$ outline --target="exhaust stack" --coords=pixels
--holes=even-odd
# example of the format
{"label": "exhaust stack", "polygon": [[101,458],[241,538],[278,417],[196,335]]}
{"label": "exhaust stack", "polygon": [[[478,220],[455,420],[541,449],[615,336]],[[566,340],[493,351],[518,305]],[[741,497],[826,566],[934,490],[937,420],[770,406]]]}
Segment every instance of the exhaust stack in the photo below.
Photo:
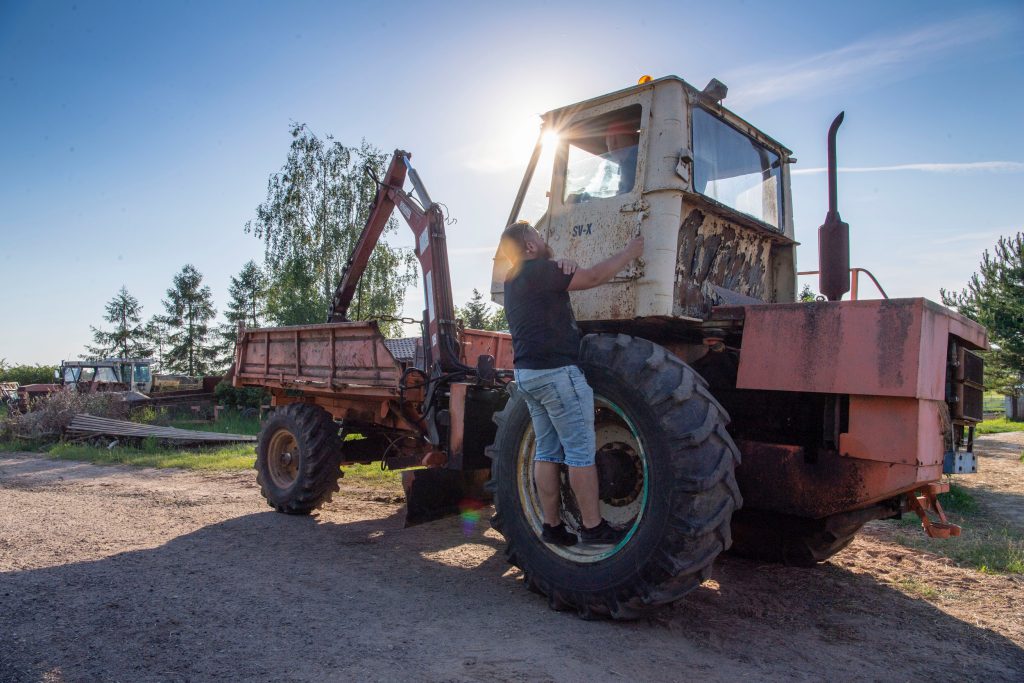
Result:
{"label": "exhaust stack", "polygon": [[845,112],[841,112],[831,124],[828,135],[828,159],[829,209],[823,225],[819,227],[818,241],[819,251],[819,291],[831,301],[839,301],[850,289],[849,225],[841,220],[837,207],[836,135],[839,127],[843,121]]}

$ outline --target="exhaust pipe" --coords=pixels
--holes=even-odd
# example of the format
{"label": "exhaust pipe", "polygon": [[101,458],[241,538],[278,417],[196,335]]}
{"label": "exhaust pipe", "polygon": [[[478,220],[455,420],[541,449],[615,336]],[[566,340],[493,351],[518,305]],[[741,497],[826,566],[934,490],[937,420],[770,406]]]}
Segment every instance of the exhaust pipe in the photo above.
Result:
{"label": "exhaust pipe", "polygon": [[828,135],[828,159],[829,209],[823,225],[819,227],[818,239],[819,253],[819,290],[830,301],[839,301],[850,289],[849,225],[841,220],[837,207],[836,135],[839,127],[843,121],[845,112],[841,112],[831,124]]}

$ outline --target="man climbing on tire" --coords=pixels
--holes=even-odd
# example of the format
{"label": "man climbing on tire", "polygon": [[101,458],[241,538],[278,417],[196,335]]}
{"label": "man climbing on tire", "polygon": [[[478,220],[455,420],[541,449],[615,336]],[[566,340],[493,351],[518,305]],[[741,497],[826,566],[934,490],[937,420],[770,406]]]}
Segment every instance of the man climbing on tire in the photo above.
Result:
{"label": "man climbing on tire", "polygon": [[566,527],[560,516],[561,496],[561,465],[567,465],[569,482],[582,518],[579,539],[588,544],[613,544],[621,540],[625,532],[614,528],[602,519],[599,506],[598,475],[595,463],[594,400],[592,391],[578,365],[580,334],[571,307],[568,292],[593,288],[607,282],[643,252],[644,239],[637,236],[621,250],[590,268],[580,268],[570,260],[554,261],[552,251],[536,229],[526,222],[517,222],[506,229],[501,236],[501,251],[511,264],[504,285],[504,303],[513,343],[516,384],[527,402],[535,434],[534,476],[543,512],[543,541],[569,547],[579,541]]}

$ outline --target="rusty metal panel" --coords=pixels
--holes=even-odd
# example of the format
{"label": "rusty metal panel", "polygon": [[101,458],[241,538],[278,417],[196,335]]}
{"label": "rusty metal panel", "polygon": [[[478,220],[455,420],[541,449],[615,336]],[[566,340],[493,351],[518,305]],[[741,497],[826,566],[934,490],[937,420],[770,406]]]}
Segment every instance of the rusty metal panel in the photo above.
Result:
{"label": "rusty metal panel", "polygon": [[376,325],[372,323],[330,323],[328,324],[245,330],[239,342],[239,366],[236,370],[236,385],[244,385],[259,380],[274,380],[278,382],[335,387],[348,384],[396,388],[403,368],[388,350]]}
{"label": "rusty metal panel", "polygon": [[510,333],[486,331],[471,329],[466,329],[461,332],[462,362],[475,367],[477,359],[480,355],[492,355],[495,359],[495,367],[501,369],[511,369],[513,365],[513,351]]}
{"label": "rusty metal panel", "polygon": [[968,344],[978,348],[987,347],[985,328],[931,302],[919,298],[872,301],[820,302],[744,307],[744,329],[737,384],[738,388],[886,396],[899,396],[944,401],[946,354],[949,334],[955,329]]}
{"label": "rusty metal panel", "polygon": [[919,488],[923,483],[941,479],[941,465],[934,467],[922,467],[842,457],[838,453],[829,451],[818,453],[814,462],[809,462],[802,447],[738,440],[737,444],[742,454],[742,464],[737,467],[736,477],[746,507],[812,518],[819,518],[864,507]]}
{"label": "rusty metal panel", "polygon": [[771,259],[773,246],[780,236],[742,226],[700,208],[689,202],[683,202],[683,217],[679,230],[675,280],[675,314],[696,317],[707,317],[711,307],[722,301],[713,288],[718,287],[752,299],[767,301],[773,294]]}
{"label": "rusty metal panel", "polygon": [[[841,456],[915,466],[933,471],[936,467],[941,471],[944,454],[944,402],[901,397],[850,396],[849,413],[849,431],[840,435],[839,449]],[[873,488],[875,482],[866,482],[867,488]],[[932,476],[919,481],[931,481],[937,477]]]}

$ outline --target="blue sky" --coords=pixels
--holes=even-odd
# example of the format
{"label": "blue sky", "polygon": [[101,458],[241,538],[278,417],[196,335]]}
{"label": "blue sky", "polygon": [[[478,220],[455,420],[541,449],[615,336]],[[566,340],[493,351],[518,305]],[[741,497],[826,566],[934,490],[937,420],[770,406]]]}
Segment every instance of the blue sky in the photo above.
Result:
{"label": "blue sky", "polygon": [[[191,262],[206,276],[219,310],[226,303],[228,279],[249,259],[262,257],[262,244],[242,229],[265,196],[266,180],[285,161],[291,120],[355,146],[363,138],[383,149],[409,149],[434,199],[446,203],[459,222],[448,230],[456,304],[489,285],[489,259],[533,145],[539,112],[634,84],[640,75],[679,75],[699,87],[716,76],[730,87],[726,105],[795,151],[793,198],[801,269],[815,268],[816,230],[826,211],[825,130],[836,112],[848,113],[839,137],[840,211],[851,227],[853,264],[873,270],[891,296],[938,296],[939,287],[961,288],[995,239],[1024,229],[1024,3],[1010,2],[757,3],[753,2],[509,3],[500,9],[484,3],[41,2],[0,1],[0,262],[6,286],[0,298],[0,357],[11,363],[54,363],[80,354],[106,303],[123,284],[141,301],[145,317],[156,313],[174,274]],[[410,291],[408,312],[421,310],[421,293]],[[404,231],[394,243],[411,244]]]}

